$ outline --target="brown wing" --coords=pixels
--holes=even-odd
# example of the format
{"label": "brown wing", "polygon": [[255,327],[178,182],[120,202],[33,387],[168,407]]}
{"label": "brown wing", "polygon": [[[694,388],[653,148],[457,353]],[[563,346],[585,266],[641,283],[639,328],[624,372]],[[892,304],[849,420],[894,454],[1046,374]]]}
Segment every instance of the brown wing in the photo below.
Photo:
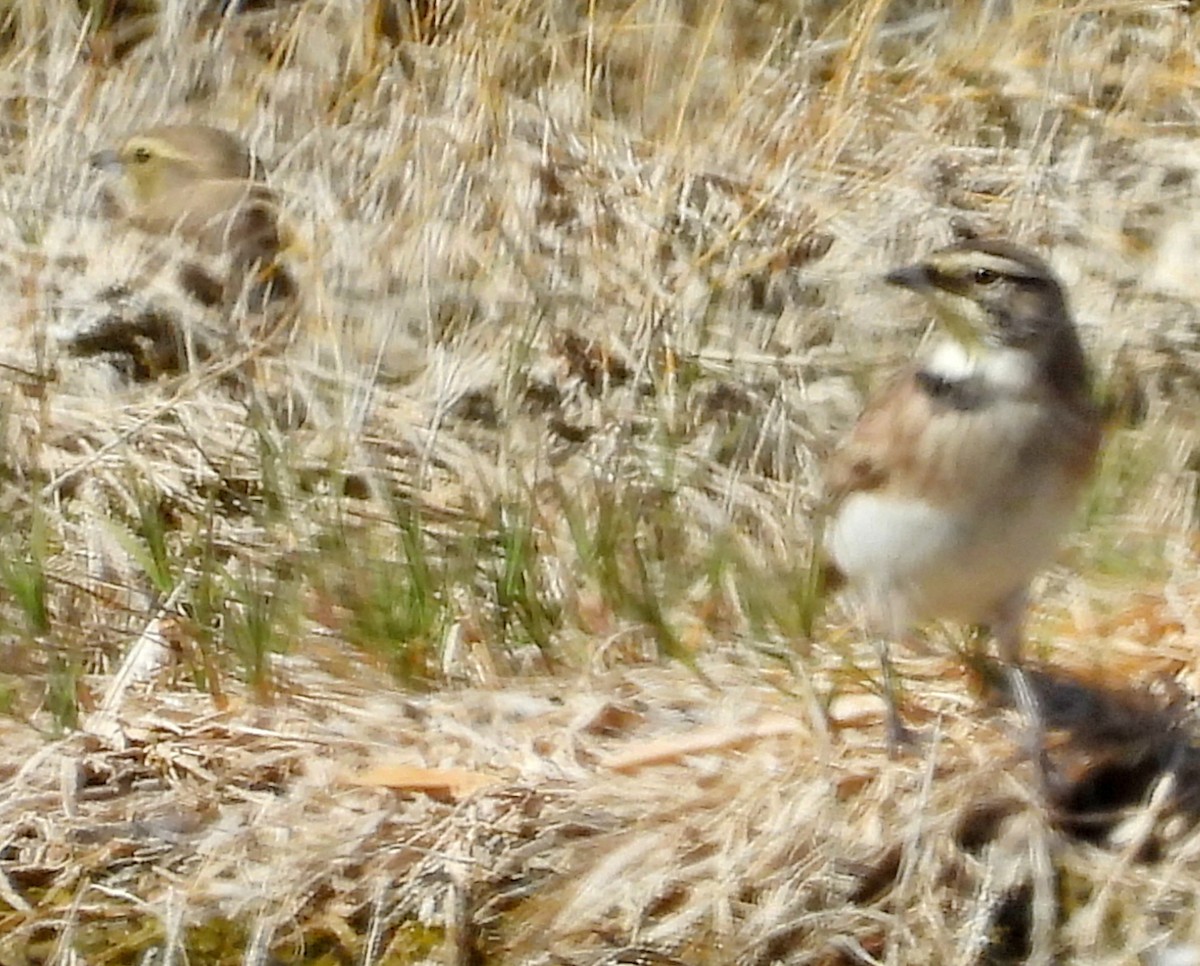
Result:
{"label": "brown wing", "polygon": [[1092,477],[1104,437],[1104,425],[1099,408],[1093,404],[1089,398],[1084,397],[1070,402],[1068,413],[1060,423],[1063,446],[1067,449],[1066,467],[1069,475],[1082,487]]}
{"label": "brown wing", "polygon": [[824,475],[825,495],[831,512],[851,493],[884,487],[912,454],[915,433],[919,428],[918,421],[928,420],[929,406],[916,385],[913,371],[907,371],[871,399],[848,435],[833,452],[826,464]]}

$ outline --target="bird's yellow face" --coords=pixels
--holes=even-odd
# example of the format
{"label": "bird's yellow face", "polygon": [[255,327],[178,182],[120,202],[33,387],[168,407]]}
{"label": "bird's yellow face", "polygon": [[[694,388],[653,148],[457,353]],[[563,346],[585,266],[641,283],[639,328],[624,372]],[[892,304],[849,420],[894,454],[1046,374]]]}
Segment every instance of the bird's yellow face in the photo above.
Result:
{"label": "bird's yellow face", "polygon": [[261,173],[261,166],[237,137],[221,129],[195,124],[163,125],[133,134],[115,150],[102,151],[92,156],[92,165],[116,173],[123,188],[135,203],[145,205],[153,202],[167,192],[212,179],[256,179]]}
{"label": "bird's yellow face", "polygon": [[169,143],[152,137],[136,136],[126,141],[117,152],[117,159],[123,176],[136,199],[143,204],[151,202],[169,187],[184,181],[197,179],[202,176],[189,156]]}
{"label": "bird's yellow face", "polygon": [[281,259],[303,250],[281,216],[277,197],[264,181],[264,166],[234,134],[202,124],[162,125],[137,132],[115,148],[92,155],[92,164],[113,174],[100,192],[101,210],[110,219],[152,236],[172,236],[203,257],[218,256],[226,260],[218,279],[201,266],[187,275],[186,293],[207,305],[234,297],[247,287],[251,305],[268,300],[285,301],[294,297],[297,285]]}
{"label": "bird's yellow face", "polygon": [[935,252],[921,263],[892,272],[886,277],[889,283],[905,287],[923,296],[946,331],[972,355],[996,345],[1030,348],[1058,332],[1067,316],[1063,294],[1051,271],[1039,260],[999,244],[971,241]]}

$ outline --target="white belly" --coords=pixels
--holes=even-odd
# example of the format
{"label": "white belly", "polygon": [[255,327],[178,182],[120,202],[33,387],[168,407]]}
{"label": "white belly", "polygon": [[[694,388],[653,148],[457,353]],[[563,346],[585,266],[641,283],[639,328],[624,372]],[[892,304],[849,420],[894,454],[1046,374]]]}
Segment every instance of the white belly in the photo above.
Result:
{"label": "white belly", "polygon": [[1075,495],[1051,479],[1007,505],[948,512],[925,503],[874,492],[854,493],[843,503],[827,534],[826,549],[840,570],[863,595],[876,620],[902,625],[919,620],[938,618],[985,623],[1004,599],[1026,586],[1032,575],[1051,559],[1071,513]]}

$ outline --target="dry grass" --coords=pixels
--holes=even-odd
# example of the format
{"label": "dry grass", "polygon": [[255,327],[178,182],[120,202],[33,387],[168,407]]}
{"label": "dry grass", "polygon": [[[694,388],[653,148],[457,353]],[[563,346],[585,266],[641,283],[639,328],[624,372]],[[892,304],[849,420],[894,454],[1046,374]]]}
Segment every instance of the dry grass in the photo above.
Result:
{"label": "dry grass", "polygon": [[[0,363],[0,730],[0,962],[546,963],[1179,963],[1200,961],[1198,768],[1189,703],[1200,688],[1195,470],[1200,230],[1196,21],[1187,3],[658,0],[636,3],[283,0],[242,3],[0,2],[0,127],[3,137]],[[850,615],[820,599],[812,562],[821,452],[852,420],[865,392],[920,344],[923,320],[878,277],[963,228],[1006,234],[1043,250],[1066,280],[1113,419],[1103,466],[1058,567],[1040,580],[1029,632],[1052,725],[1055,786],[1038,795],[1014,717],[962,635],[945,631],[900,661],[909,716],[929,737],[920,753],[893,763],[883,753],[875,667]],[[267,338],[260,320],[190,304],[174,280],[183,251],[117,235],[95,216],[98,181],[85,159],[138,124],[201,120],[241,131],[263,159],[305,249],[293,265],[304,291],[297,319]]]}

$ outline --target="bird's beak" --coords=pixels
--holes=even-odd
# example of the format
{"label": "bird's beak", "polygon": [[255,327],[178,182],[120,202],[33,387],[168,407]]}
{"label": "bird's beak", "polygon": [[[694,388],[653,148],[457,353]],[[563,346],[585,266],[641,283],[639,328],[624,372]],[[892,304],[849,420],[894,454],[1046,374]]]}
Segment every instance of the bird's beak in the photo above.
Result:
{"label": "bird's beak", "polygon": [[890,271],[885,277],[885,281],[889,284],[909,289],[918,292],[927,290],[932,287],[932,279],[928,268],[922,263]]}
{"label": "bird's beak", "polygon": [[93,154],[89,160],[91,166],[97,169],[111,171],[119,171],[123,166],[117,151],[110,149],[106,149]]}

